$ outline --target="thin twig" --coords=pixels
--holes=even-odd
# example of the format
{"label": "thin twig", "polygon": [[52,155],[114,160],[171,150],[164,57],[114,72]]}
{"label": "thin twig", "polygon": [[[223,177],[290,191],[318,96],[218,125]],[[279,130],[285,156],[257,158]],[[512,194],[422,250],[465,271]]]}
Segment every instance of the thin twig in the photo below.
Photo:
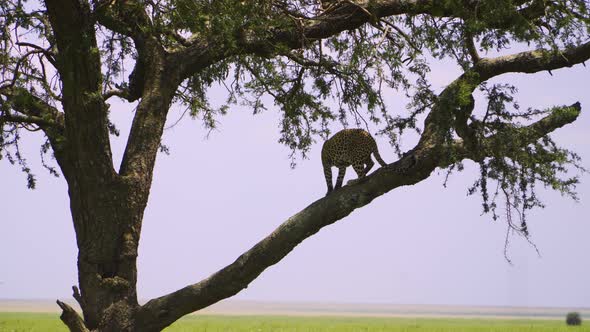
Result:
{"label": "thin twig", "polygon": [[411,40],[411,37],[398,27],[390,22],[386,20],[380,20],[380,22],[385,24],[394,29],[397,33],[398,34],[403,37],[410,46],[419,54],[423,53],[422,52],[418,46]]}

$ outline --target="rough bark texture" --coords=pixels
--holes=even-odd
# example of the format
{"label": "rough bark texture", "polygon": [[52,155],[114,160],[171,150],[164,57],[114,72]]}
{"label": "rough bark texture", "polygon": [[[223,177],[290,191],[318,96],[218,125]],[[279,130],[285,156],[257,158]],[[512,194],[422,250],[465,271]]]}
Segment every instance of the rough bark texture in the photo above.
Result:
{"label": "rough bark texture", "polygon": [[[147,38],[141,42],[150,53],[145,59],[147,67],[143,76],[142,99],[138,107],[119,174],[113,167],[109,140],[107,107],[101,94],[101,67],[94,27],[88,3],[68,0],[47,0],[46,4],[59,51],[58,68],[63,85],[63,105],[65,117],[63,135],[60,145],[53,148],[57,151],[64,151],[56,155],[68,184],[71,210],[79,248],[78,263],[80,293],[75,295],[83,311],[85,328],[102,331],[133,331],[135,323],[134,315],[138,308],[136,289],[137,276],[136,265],[137,252],[144,210],[147,203],[155,159],[167,112],[178,82],[169,81],[175,77],[165,70],[164,52],[158,44]],[[81,331],[80,323],[74,318],[71,308],[60,302],[60,306],[64,309],[64,321],[71,330]]]}
{"label": "rough bark texture", "polygon": [[[470,71],[458,78],[443,91],[426,120],[424,132],[418,145],[397,162],[382,168],[353,185],[346,186],[315,202],[293,216],[231,264],[203,280],[140,306],[137,301],[136,286],[137,278],[136,259],[144,210],[148,200],[154,166],[167,114],[176,90],[183,79],[235,53],[199,37],[188,39],[186,48],[167,52],[149,28],[149,20],[140,3],[133,1],[99,2],[96,11],[92,14],[88,2],[75,0],[45,0],[58,51],[56,65],[63,87],[63,113],[33,96],[13,106],[20,114],[2,119],[7,121],[37,124],[48,136],[69,188],[70,206],[78,244],[79,289],[74,286],[74,296],[82,308],[83,319],[67,304],[57,301],[63,311],[62,319],[71,331],[132,332],[160,331],[183,316],[238,293],[268,267],[278,262],[305,239],[389,191],[401,186],[414,184],[428,177],[436,167],[444,167],[458,159],[480,160],[491,153],[485,140],[477,140],[466,123],[473,108],[472,103],[462,104],[456,98],[458,91],[470,93],[481,83],[495,76],[510,72],[530,73],[572,66],[590,58],[590,42],[555,55],[541,50],[492,59],[474,57],[476,62]],[[299,48],[314,40],[322,39],[359,26],[375,18],[406,13],[440,16],[457,16],[437,1],[383,1],[343,3],[318,20],[310,20],[298,26],[276,30],[269,39],[241,41],[240,52],[270,57],[286,48]],[[138,50],[138,60],[131,79],[129,91],[102,95],[101,68],[95,32],[96,19],[104,26],[132,38]],[[131,101],[140,99],[119,172],[113,166],[108,133],[108,112],[105,97],[119,95]],[[540,121],[523,128],[507,128],[523,138],[517,143],[525,145],[575,120],[581,109],[579,103],[556,110]],[[27,91],[15,89],[2,93],[6,97],[29,95]],[[453,128],[461,138],[450,143],[444,134]],[[534,17],[539,11],[524,7],[522,15]],[[455,160],[448,159],[452,150]]]}

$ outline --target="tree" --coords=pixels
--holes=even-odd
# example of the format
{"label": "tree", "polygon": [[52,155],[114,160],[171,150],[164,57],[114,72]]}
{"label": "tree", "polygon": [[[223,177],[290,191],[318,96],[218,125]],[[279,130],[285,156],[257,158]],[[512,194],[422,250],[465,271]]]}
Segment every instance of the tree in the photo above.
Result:
{"label": "tree", "polygon": [[566,316],[566,324],[570,326],[577,326],[581,325],[582,322],[580,314],[577,312],[568,312]]}
{"label": "tree", "polygon": [[[543,184],[574,198],[577,176],[569,176],[567,170],[580,169],[577,154],[557,146],[547,134],[576,120],[581,110],[581,104],[521,110],[513,97],[516,88],[508,84],[491,84],[487,81],[506,73],[532,73],[574,66],[590,58],[588,2],[583,0],[421,1],[389,0],[324,2],[307,0],[290,1],[110,0],[46,0],[42,3],[11,0],[0,3],[2,80],[0,84],[1,155],[24,170],[32,189],[36,181],[18,148],[22,130],[41,130],[47,139],[41,153],[52,153],[68,185],[71,211],[78,245],[79,287],[73,286],[74,296],[83,310],[83,319],[65,302],[58,301],[64,323],[73,331],[159,331],[183,316],[238,293],[268,267],[278,262],[303,240],[391,190],[425,180],[437,167],[460,171],[463,160],[472,160],[480,164],[481,176],[470,190],[481,194],[483,210],[496,218],[497,196],[504,199],[509,226],[527,237],[526,211],[541,204],[535,193],[535,184]],[[236,102],[246,103],[256,112],[265,108],[264,96],[270,96],[282,115],[281,142],[305,155],[314,139],[328,136],[331,121],[360,126],[366,118],[380,126],[402,158],[359,181],[309,205],[229,265],[203,280],[139,306],[136,293],[136,259],[143,215],[147,203],[155,163],[169,109],[173,104],[184,104],[192,116],[202,118],[209,127]],[[109,98],[138,102],[121,166],[114,168],[109,137],[119,133],[109,119]],[[442,91],[435,94],[428,81],[429,62],[449,57],[464,71]],[[410,100],[408,115],[388,111],[383,97],[393,89],[403,91]],[[228,99],[222,106],[212,106],[207,99],[207,90],[216,84],[227,85]],[[402,153],[398,138],[413,129],[421,135],[415,147]],[[476,110],[475,90],[479,89],[485,97],[484,106]],[[123,66],[133,62],[132,74],[125,78]],[[325,106],[327,101],[337,101],[337,111]],[[510,53],[511,47],[528,47],[526,51]],[[52,174],[59,174],[50,164],[43,163]],[[520,223],[512,222],[512,215],[518,216]]]}

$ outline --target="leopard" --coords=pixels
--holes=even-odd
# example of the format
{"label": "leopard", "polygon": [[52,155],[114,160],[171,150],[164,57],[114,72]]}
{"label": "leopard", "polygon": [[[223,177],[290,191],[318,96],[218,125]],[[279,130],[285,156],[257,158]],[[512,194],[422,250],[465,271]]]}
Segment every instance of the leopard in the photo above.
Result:
{"label": "leopard", "polygon": [[[343,129],[324,142],[321,153],[321,157],[326,181],[328,189],[326,195],[341,187],[348,166],[352,166],[358,176],[357,180],[365,177],[375,164],[371,157],[372,153],[381,166],[386,166],[387,164],[381,157],[375,140],[368,132],[363,129]],[[332,167],[338,167],[339,172],[335,186],[333,186],[332,179]],[[354,179],[347,184],[354,183]]]}

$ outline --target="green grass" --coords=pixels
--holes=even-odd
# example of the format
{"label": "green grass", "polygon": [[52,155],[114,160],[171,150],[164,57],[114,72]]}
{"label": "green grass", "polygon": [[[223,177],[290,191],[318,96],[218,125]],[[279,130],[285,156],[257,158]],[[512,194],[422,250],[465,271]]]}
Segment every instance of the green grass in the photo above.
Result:
{"label": "green grass", "polygon": [[67,328],[63,324],[59,318],[59,314],[33,313],[10,313],[0,312],[0,332],[48,332],[59,331],[68,332]]}
{"label": "green grass", "polygon": [[[210,332],[317,332],[321,331],[342,332],[360,332],[364,331],[387,332],[495,332],[590,332],[590,325],[586,323],[579,327],[567,327],[564,321],[550,320],[523,320],[443,318],[439,319],[429,318],[367,318],[327,317],[293,317],[271,316],[187,316],[164,331],[169,332],[187,332],[191,331]],[[59,319],[58,314],[38,313],[0,313],[0,332],[38,332],[68,332]]]}

